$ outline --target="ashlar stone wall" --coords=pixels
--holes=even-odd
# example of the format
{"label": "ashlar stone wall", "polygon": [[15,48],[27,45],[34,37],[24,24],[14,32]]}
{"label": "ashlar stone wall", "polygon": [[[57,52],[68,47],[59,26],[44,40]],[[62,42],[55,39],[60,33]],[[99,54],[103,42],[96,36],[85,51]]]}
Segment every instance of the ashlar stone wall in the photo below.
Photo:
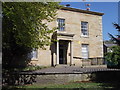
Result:
{"label": "ashlar stone wall", "polygon": [[[88,44],[89,46],[89,58],[103,57],[103,46],[102,29],[102,17],[103,16],[90,14],[78,12],[66,10],[58,10],[56,20],[57,18],[61,18],[65,19],[65,31],[61,31],[61,33],[65,33],[74,34],[73,41],[72,39],[73,43],[73,57],[77,57],[78,58],[73,58],[73,64],[78,65],[76,66],[81,66],[82,64],[82,60],[80,58],[82,57],[81,46],[83,44]],[[46,50],[43,50],[39,49],[38,52],[38,61],[37,59],[34,63],[41,65],[47,66],[51,66],[53,62],[53,65],[57,64],[56,63],[56,44],[55,44],[51,47],[52,46],[48,46],[47,45]],[[89,33],[88,37],[83,37],[81,34],[81,21],[89,22],[88,23],[88,33]],[[50,28],[57,27],[57,20],[54,21],[50,23],[47,23],[49,27]],[[70,44],[68,44],[67,61],[68,65],[70,62],[70,54],[69,56],[70,51],[69,46],[70,48]],[[53,53],[51,53],[51,49],[53,49]],[[51,36],[52,38],[52,35]]]}

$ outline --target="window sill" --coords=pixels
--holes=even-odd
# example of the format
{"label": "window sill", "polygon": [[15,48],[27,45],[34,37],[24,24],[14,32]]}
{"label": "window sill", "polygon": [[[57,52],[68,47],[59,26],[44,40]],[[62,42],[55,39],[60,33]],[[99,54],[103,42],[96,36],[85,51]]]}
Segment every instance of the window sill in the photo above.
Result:
{"label": "window sill", "polygon": [[34,61],[38,61],[38,58],[33,58],[30,60]]}
{"label": "window sill", "polygon": [[56,32],[60,33],[58,32],[62,32],[66,33],[65,29],[64,31],[59,31],[59,30]]}
{"label": "window sill", "polygon": [[81,37],[85,38],[89,38],[89,36],[87,35],[81,35]]}

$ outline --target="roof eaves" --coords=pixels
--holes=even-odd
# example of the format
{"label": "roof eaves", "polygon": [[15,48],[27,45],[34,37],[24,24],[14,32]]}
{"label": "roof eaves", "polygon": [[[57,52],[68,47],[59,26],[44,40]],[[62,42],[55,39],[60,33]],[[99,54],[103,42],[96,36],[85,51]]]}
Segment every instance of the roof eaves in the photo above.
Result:
{"label": "roof eaves", "polygon": [[85,13],[90,14],[97,15],[101,16],[105,14],[104,13],[96,12],[85,10],[73,8],[67,7],[62,7],[61,10],[67,10],[77,12]]}

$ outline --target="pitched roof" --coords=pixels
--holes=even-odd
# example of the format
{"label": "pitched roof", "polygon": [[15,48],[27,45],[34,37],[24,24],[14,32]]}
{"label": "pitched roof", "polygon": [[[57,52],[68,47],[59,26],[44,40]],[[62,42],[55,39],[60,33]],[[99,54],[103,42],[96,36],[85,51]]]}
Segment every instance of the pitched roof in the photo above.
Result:
{"label": "pitched roof", "polygon": [[107,47],[117,46],[117,44],[103,44]]}
{"label": "pitched roof", "polygon": [[120,38],[115,38],[118,40],[120,40]]}

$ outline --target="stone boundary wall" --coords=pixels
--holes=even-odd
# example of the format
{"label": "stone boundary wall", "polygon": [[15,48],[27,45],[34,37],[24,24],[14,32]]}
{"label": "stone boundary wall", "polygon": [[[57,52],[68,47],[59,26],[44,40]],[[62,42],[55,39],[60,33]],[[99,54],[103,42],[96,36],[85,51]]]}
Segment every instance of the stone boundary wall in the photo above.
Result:
{"label": "stone boundary wall", "polygon": [[36,83],[41,84],[62,84],[70,82],[81,81],[93,81],[98,82],[105,81],[103,82],[115,81],[120,82],[120,77],[119,79],[120,73],[119,71],[102,71],[100,72],[86,73],[80,73],[76,74],[78,73],[70,74],[50,74],[42,75],[38,75],[37,74]]}
{"label": "stone boundary wall", "polygon": [[85,72],[87,73],[83,72],[85,73],[81,72],[69,73],[31,73],[33,72],[29,73],[15,73],[4,76],[4,78],[2,80],[2,84],[5,85],[19,85],[32,84],[36,83],[34,84],[62,84],[70,82],[81,81],[88,81],[103,82],[110,82],[110,81],[114,82],[112,81],[117,82],[115,81],[120,82],[120,71],[97,71],[95,72]]}
{"label": "stone boundary wall", "polygon": [[90,74],[53,74],[49,75],[38,75],[36,79],[36,83],[43,84],[56,84],[54,83],[58,84],[62,84],[70,82],[79,81],[87,81],[91,80],[90,76],[92,75]]}

